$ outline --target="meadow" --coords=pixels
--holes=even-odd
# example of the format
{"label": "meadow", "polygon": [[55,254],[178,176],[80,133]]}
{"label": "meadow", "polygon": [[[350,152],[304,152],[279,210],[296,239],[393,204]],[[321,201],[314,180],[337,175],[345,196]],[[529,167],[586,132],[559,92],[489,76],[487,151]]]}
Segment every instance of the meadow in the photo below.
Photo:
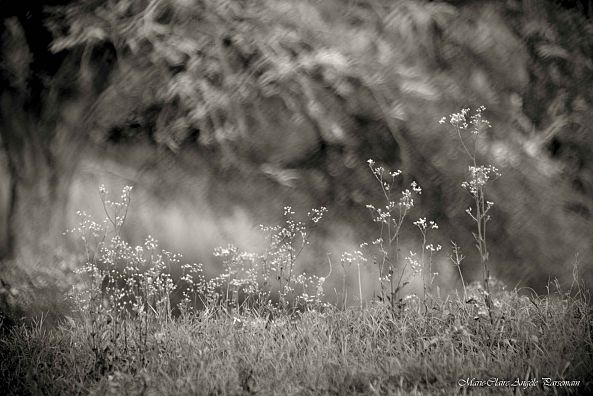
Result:
{"label": "meadow", "polygon": [[[98,191],[106,217],[100,221],[79,210],[79,224],[67,232],[78,241],[77,266],[67,298],[69,310],[53,325],[45,324],[43,316],[25,322],[18,319],[17,296],[3,283],[0,302],[4,311],[0,339],[0,386],[5,394],[141,394],[160,395],[197,394],[301,394],[305,395],[384,394],[586,394],[593,391],[593,321],[589,291],[581,281],[578,266],[574,266],[571,285],[551,280],[542,296],[527,288],[511,289],[491,276],[487,231],[493,202],[488,199],[487,187],[503,175],[493,166],[479,161],[476,150],[490,125],[483,115],[482,107],[471,113],[467,108],[440,121],[452,129],[468,162],[467,178],[459,184],[470,196],[467,218],[475,224],[474,238],[480,261],[466,262],[460,246],[443,247],[431,240],[431,231],[439,228],[436,222],[424,217],[412,218],[412,211],[423,190],[414,180],[404,185],[400,170],[389,170],[369,158],[367,165],[377,182],[381,204],[367,204],[371,220],[377,224],[377,237],[335,260],[327,257],[327,269],[315,274],[299,271],[299,258],[314,236],[313,230],[331,208],[319,207],[302,216],[286,206],[282,224],[259,226],[269,243],[263,251],[249,253],[231,245],[214,250],[224,269],[218,276],[209,276],[200,263],[185,263],[182,255],[165,250],[150,236],[136,246],[125,240],[122,232],[133,198],[132,187],[125,187],[116,199],[102,185]],[[433,264],[438,255],[447,255],[459,276],[458,287],[441,291]],[[360,274],[362,265],[373,265],[377,274],[375,298],[367,300]],[[417,231],[419,250],[404,252],[400,244],[404,224],[411,224]],[[467,284],[463,277],[465,266],[479,266],[483,278]],[[359,280],[353,297],[345,286],[347,273]],[[327,290],[328,278],[344,279],[342,290]],[[421,285],[416,294],[409,289],[414,280]]]}
{"label": "meadow", "polygon": [[[363,308],[331,309],[270,317],[253,310],[233,315],[222,311],[203,311],[193,316],[175,320],[154,320],[142,330],[129,321],[127,329],[115,334],[109,324],[100,327],[95,323],[75,320],[50,331],[40,326],[16,328],[2,338],[2,381],[6,394],[167,394],[331,394],[496,394],[505,393],[528,394],[586,394],[592,387],[592,348],[590,307],[581,296],[570,297],[562,293],[541,297],[525,297],[513,292],[502,292],[494,296],[501,318],[493,325],[478,313],[476,307],[456,298],[436,302],[427,313],[421,305],[411,299],[401,311],[393,312],[386,304],[375,303]],[[472,379],[510,381],[510,385],[470,388],[459,385]],[[579,385],[545,387],[542,378],[558,381],[580,381]],[[529,379],[537,379],[537,383],[529,385]]]}

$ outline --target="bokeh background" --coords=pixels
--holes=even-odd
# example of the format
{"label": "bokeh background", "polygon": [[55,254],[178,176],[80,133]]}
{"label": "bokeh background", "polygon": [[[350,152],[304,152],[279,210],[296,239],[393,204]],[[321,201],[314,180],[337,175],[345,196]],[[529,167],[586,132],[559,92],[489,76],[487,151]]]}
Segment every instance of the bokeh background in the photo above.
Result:
{"label": "bokeh background", "polygon": [[[74,212],[80,208],[101,218],[100,183],[117,193],[123,185],[135,186],[125,235],[134,243],[151,234],[169,250],[183,253],[188,262],[203,262],[212,274],[221,269],[211,250],[228,242],[256,252],[264,243],[256,225],[278,223],[284,205],[291,205],[303,217],[311,207],[327,206],[329,215],[315,231],[311,248],[300,260],[301,268],[321,274],[327,272],[327,253],[334,257],[378,236],[364,204],[380,202],[380,192],[365,161],[370,158],[388,168],[403,170],[403,183],[418,182],[424,190],[411,218],[428,217],[441,225],[432,240],[445,246],[439,260],[443,277],[452,288],[460,285],[447,259],[449,240],[458,243],[467,257],[464,266],[467,281],[479,279],[479,265],[471,234],[472,224],[465,212],[471,197],[460,187],[468,167],[453,131],[437,123],[440,118],[465,107],[485,106],[492,127],[479,143],[479,160],[496,165],[504,175],[490,186],[489,197],[495,203],[489,236],[492,273],[511,287],[524,286],[543,292],[550,278],[570,283],[577,262],[584,281],[593,284],[593,8],[580,1],[526,0],[484,1],[361,0],[140,0],[0,1],[0,277],[14,289],[64,290],[77,248],[61,233],[75,222]],[[409,225],[403,241],[404,247],[418,249],[418,233]],[[364,279],[373,279],[377,270],[370,261],[364,269]]]}

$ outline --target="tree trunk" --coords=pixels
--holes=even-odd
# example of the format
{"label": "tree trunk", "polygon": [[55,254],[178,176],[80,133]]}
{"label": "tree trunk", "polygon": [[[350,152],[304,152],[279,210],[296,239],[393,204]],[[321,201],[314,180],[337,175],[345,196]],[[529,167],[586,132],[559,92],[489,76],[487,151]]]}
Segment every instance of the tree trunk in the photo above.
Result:
{"label": "tree trunk", "polygon": [[0,117],[3,121],[0,127],[0,133],[7,159],[9,182],[5,249],[4,258],[12,258],[26,250],[31,253],[40,253],[45,248],[55,246],[56,239],[65,229],[65,212],[72,171],[77,161],[77,145],[63,148],[63,143],[58,141],[61,134],[55,132],[59,124],[38,122],[24,111],[19,98],[5,92],[0,99]]}
{"label": "tree trunk", "polygon": [[13,258],[20,255],[24,252],[35,255],[48,253],[59,244],[59,239],[66,228],[65,215],[70,182],[61,177],[56,179],[56,170],[47,169],[37,175],[36,180],[29,180],[13,176],[11,183],[10,210],[7,223],[8,232],[7,245],[7,258]]}
{"label": "tree trunk", "polygon": [[[97,81],[107,81],[109,73],[99,67],[95,68],[81,60],[81,51],[53,54],[49,49],[51,37],[45,26],[43,8],[40,3],[21,7],[15,7],[14,16],[4,20],[0,32],[2,40],[0,56],[7,61],[0,63],[0,141],[5,154],[9,177],[8,209],[3,258],[12,258],[24,252],[35,254],[45,254],[57,244],[66,225],[65,218],[70,185],[84,146],[88,139],[87,114],[90,104],[97,94],[94,88]],[[86,68],[88,78],[81,84],[80,73],[82,68]]]}

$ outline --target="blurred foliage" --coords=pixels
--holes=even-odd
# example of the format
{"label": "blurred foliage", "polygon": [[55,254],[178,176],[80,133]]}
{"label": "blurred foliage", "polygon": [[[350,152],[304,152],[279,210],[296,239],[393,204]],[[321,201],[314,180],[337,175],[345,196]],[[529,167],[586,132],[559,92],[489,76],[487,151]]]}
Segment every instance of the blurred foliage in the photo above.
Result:
{"label": "blurred foliage", "polygon": [[[52,52],[80,54],[79,78],[89,84],[104,84],[86,118],[89,132],[95,142],[123,146],[147,140],[184,158],[196,150],[207,165],[221,173],[230,186],[237,179],[236,195],[249,203],[260,191],[249,193],[247,187],[259,176],[274,181],[283,190],[306,195],[338,212],[348,210],[356,224],[363,203],[372,200],[372,181],[363,164],[370,157],[391,167],[399,167],[410,180],[417,179],[426,192],[422,208],[444,226],[446,236],[464,242],[467,251],[471,250],[470,224],[463,215],[469,199],[459,187],[467,170],[454,138],[435,121],[462,106],[485,105],[494,129],[481,143],[483,160],[497,165],[505,176],[494,184],[493,259],[499,261],[514,278],[541,283],[551,275],[563,277],[576,252],[590,258],[593,202],[592,125],[593,27],[591,19],[551,1],[513,0],[502,2],[432,2],[413,0],[240,1],[236,0],[85,0],[49,9],[45,23],[53,35]],[[106,54],[114,57],[114,69],[104,82],[84,68]]]}

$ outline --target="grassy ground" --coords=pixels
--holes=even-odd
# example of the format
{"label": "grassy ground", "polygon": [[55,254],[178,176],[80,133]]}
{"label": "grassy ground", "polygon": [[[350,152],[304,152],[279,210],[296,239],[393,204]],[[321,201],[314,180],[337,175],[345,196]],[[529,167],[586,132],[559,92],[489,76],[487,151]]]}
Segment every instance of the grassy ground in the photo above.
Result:
{"label": "grassy ground", "polygon": [[[384,304],[375,303],[361,309],[310,311],[291,316],[266,314],[262,311],[237,313],[204,311],[184,318],[148,321],[139,330],[134,321],[120,322],[116,328],[107,320],[102,327],[88,320],[70,318],[57,328],[47,329],[42,325],[15,327],[0,338],[0,385],[6,394],[140,394],[163,395],[194,394],[370,394],[411,394],[500,393],[539,394],[543,393],[582,394],[593,391],[593,325],[591,307],[582,295],[574,296],[558,293],[549,296],[532,298],[513,292],[499,292],[494,297],[497,322],[492,324],[478,301],[469,297],[469,304],[456,297],[432,302],[428,308],[416,299],[408,299],[406,305],[394,311]],[[464,381],[492,379],[512,381],[535,379],[529,386],[468,387],[459,385]],[[545,376],[555,380],[580,380],[579,386],[544,387],[542,380]]]}

